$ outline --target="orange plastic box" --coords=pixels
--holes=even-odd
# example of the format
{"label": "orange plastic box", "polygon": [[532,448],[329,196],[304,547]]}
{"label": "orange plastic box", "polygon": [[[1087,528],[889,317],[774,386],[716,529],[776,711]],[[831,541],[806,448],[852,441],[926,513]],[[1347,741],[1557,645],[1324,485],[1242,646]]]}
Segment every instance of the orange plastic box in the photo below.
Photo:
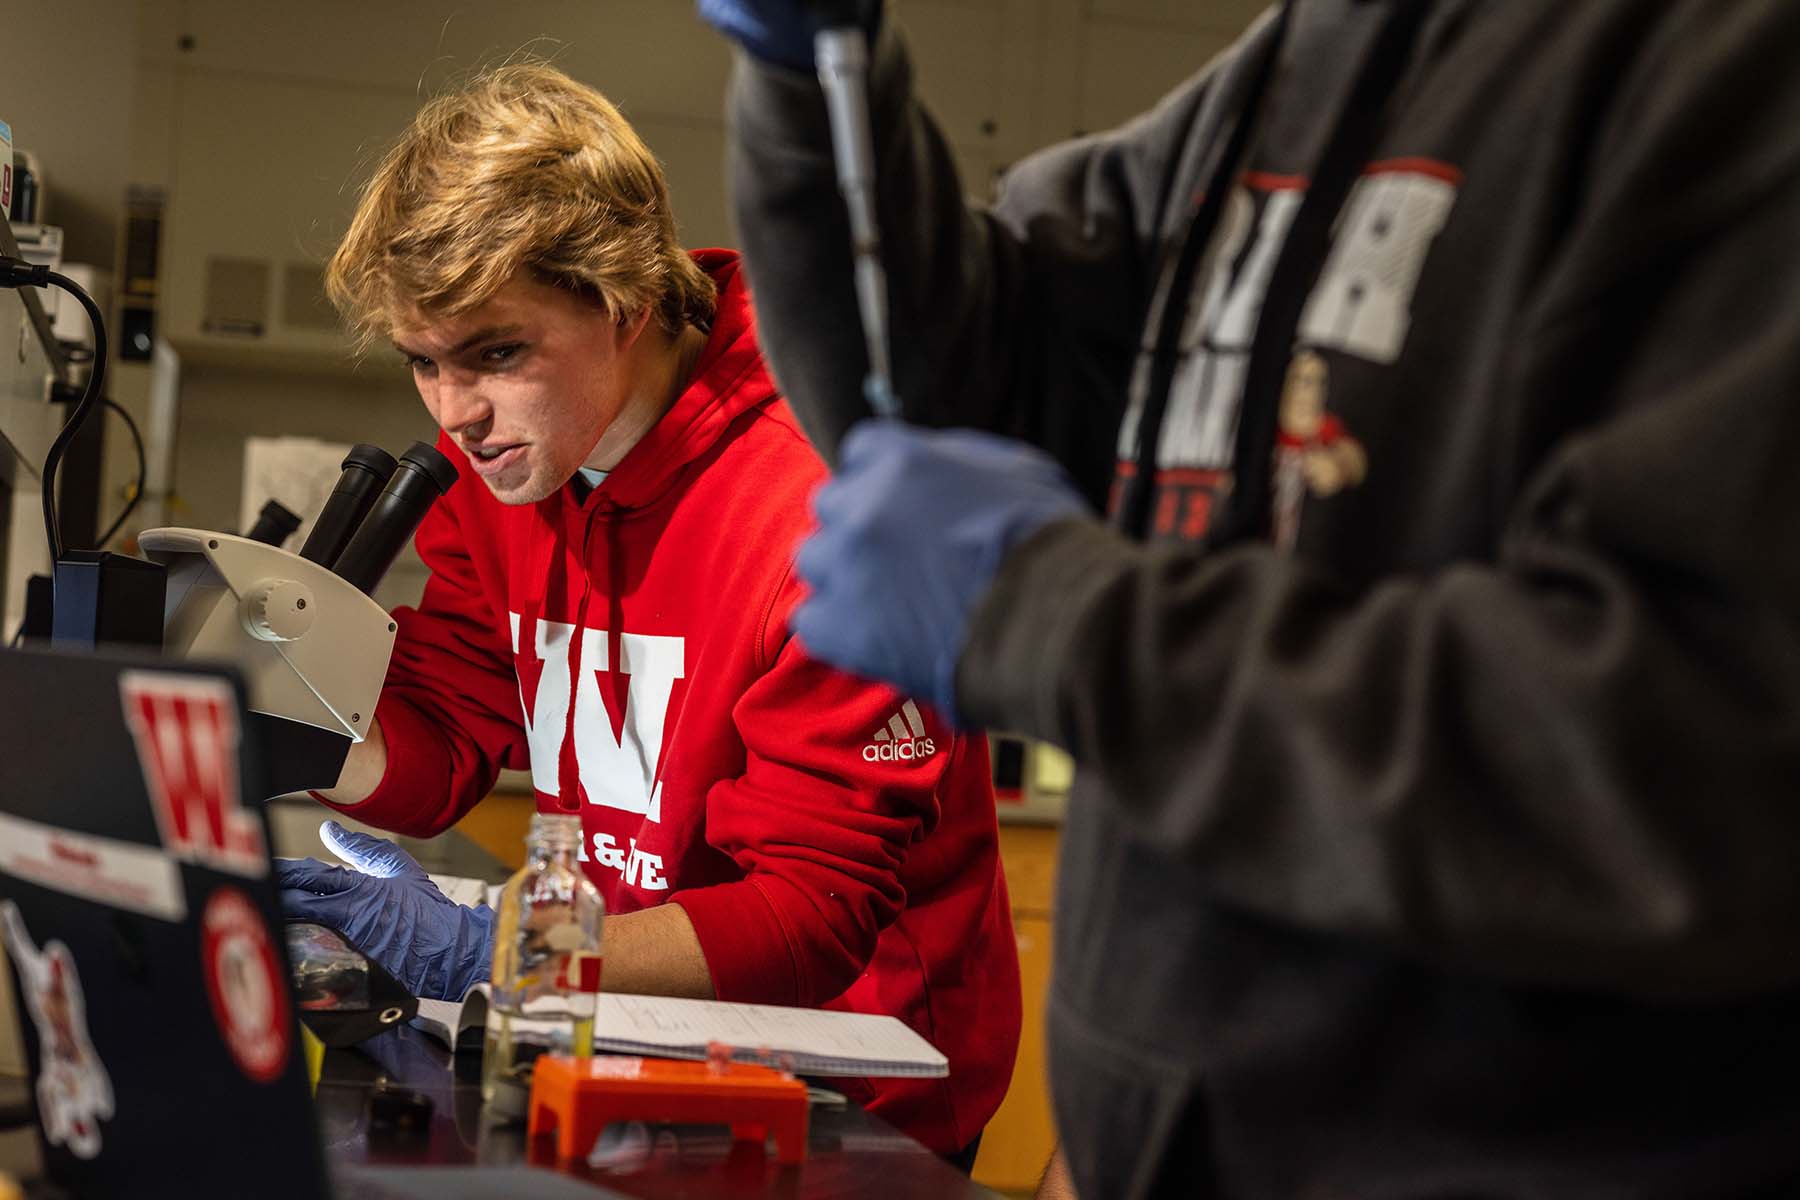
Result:
{"label": "orange plastic box", "polygon": [[534,1060],[527,1136],[556,1132],[558,1159],[569,1160],[586,1155],[603,1129],[614,1121],[728,1125],[735,1140],[760,1143],[773,1134],[779,1163],[796,1163],[804,1160],[809,1116],[807,1088],[803,1082],[783,1072],[750,1064],[696,1062],[617,1056],[582,1058],[545,1055]]}

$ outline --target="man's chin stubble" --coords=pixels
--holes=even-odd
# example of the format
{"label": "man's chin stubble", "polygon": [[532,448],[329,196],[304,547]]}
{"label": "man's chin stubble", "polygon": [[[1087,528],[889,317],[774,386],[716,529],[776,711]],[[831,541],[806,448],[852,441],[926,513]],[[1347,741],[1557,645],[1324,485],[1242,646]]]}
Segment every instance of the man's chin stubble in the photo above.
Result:
{"label": "man's chin stubble", "polygon": [[554,492],[556,488],[545,488],[533,481],[529,481],[519,488],[502,488],[488,483],[489,492],[503,505],[516,507],[535,504]]}

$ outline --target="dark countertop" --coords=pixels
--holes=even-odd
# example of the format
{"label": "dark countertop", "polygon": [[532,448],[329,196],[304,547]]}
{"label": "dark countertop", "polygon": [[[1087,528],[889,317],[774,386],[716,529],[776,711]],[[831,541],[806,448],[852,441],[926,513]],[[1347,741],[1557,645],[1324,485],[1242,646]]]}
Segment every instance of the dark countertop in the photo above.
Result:
{"label": "dark countertop", "polygon": [[[603,1137],[611,1152],[607,1165],[564,1164],[558,1177],[538,1176],[544,1195],[563,1195],[574,1179],[586,1180],[615,1194],[638,1197],[782,1197],[786,1200],[822,1200],[827,1197],[882,1197],[939,1200],[995,1196],[886,1123],[852,1105],[836,1109],[813,1106],[806,1162],[785,1168],[751,1144],[734,1144],[722,1127],[615,1127]],[[327,1050],[316,1095],[321,1137],[342,1198],[402,1195],[359,1168],[370,1166],[557,1167],[552,1143],[545,1139],[527,1145],[523,1126],[485,1127],[481,1119],[477,1057],[469,1054],[454,1062],[449,1052],[420,1031],[404,1027],[374,1038],[353,1050]],[[418,1090],[434,1102],[428,1135],[405,1144],[369,1138],[365,1106],[370,1091],[385,1082]],[[514,1197],[532,1195],[532,1174],[481,1181]],[[417,1192],[450,1200],[457,1190],[438,1186],[445,1177],[434,1172],[431,1187]]]}

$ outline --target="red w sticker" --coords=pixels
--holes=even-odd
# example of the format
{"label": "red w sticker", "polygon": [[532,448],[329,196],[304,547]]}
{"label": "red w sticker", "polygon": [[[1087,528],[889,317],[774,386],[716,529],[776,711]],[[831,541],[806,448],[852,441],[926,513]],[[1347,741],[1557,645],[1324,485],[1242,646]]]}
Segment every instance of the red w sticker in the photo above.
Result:
{"label": "red w sticker", "polygon": [[164,846],[174,858],[245,876],[265,877],[269,867],[258,816],[240,807],[238,746],[240,734],[234,692],[224,680],[129,671],[121,673],[120,686],[127,723],[132,733]]}

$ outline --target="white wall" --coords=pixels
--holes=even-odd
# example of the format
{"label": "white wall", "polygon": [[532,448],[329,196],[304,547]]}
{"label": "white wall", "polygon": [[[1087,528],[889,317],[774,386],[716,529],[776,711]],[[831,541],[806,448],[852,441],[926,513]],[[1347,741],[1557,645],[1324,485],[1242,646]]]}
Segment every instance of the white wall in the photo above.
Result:
{"label": "white wall", "polygon": [[35,152],[48,180],[48,220],[65,228],[65,259],[111,267],[115,259],[118,220],[128,173],[135,63],[138,47],[134,0],[55,0],[49,3],[9,3],[0,9],[0,119],[10,123],[16,147]]}

